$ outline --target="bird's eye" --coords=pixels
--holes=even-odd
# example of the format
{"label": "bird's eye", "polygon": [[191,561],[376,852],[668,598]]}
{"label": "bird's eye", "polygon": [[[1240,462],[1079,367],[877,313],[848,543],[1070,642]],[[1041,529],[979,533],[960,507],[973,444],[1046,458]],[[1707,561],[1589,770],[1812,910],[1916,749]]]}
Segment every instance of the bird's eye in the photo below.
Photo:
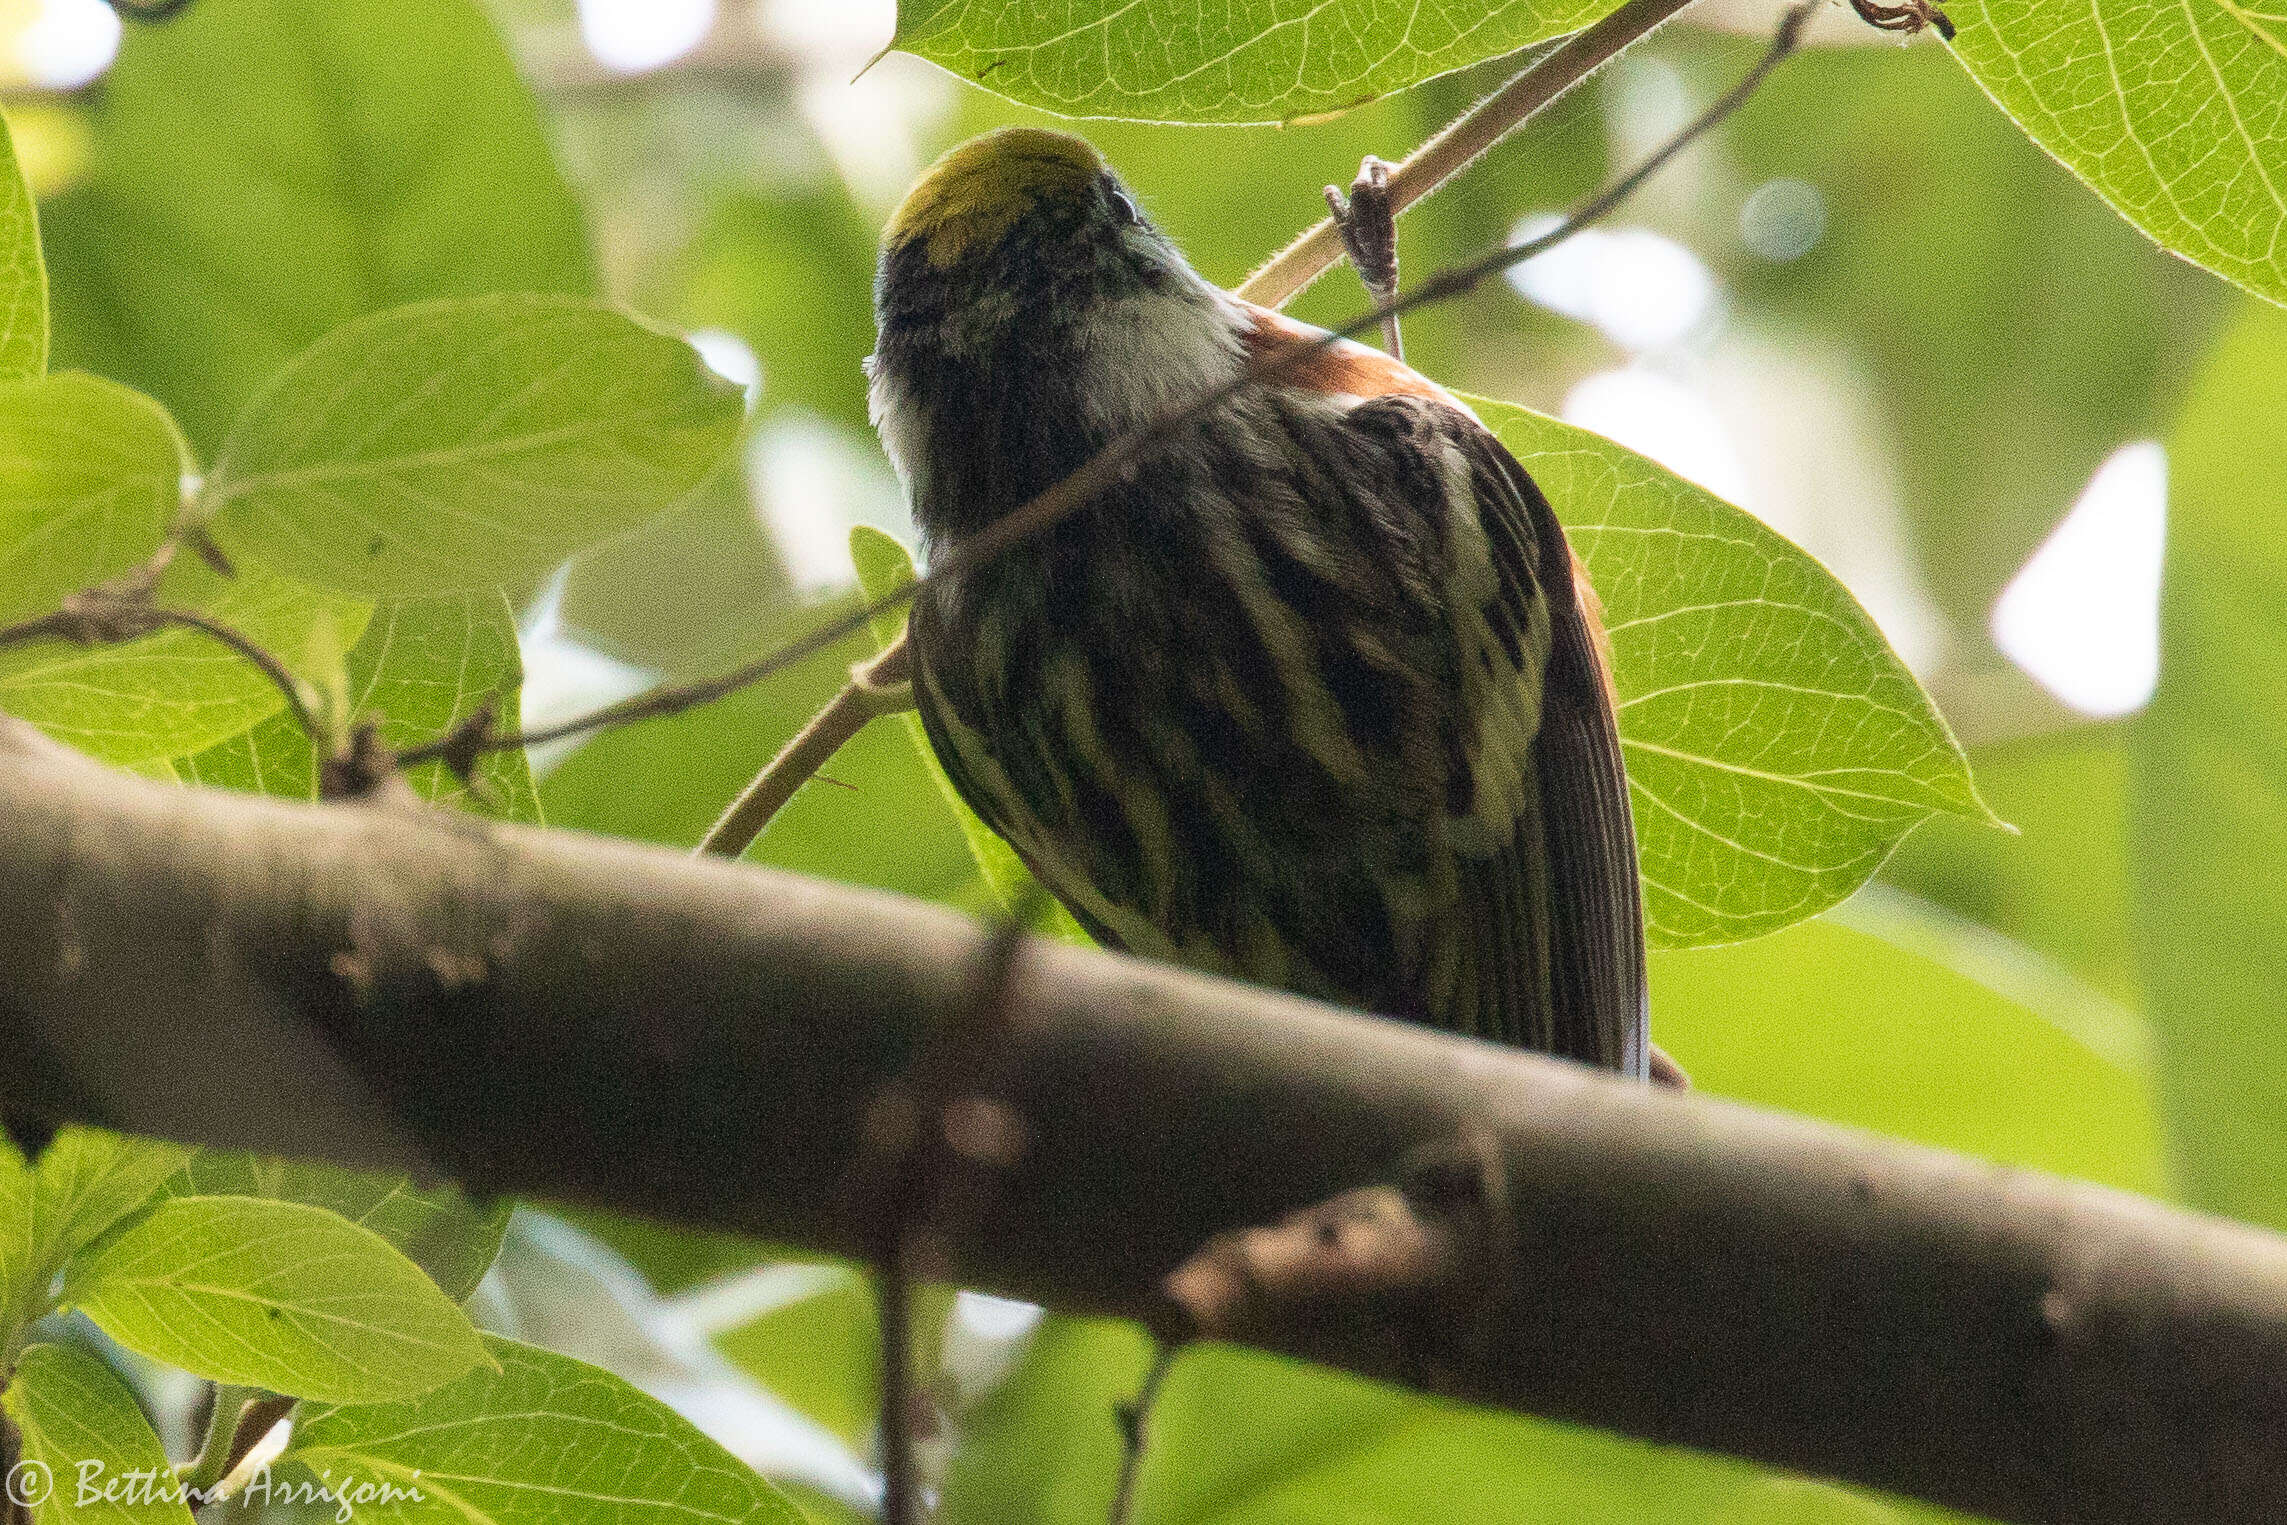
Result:
{"label": "bird's eye", "polygon": [[1141,214],[1132,198],[1123,191],[1115,189],[1110,192],[1112,209],[1116,220],[1121,226],[1132,225],[1141,221]]}

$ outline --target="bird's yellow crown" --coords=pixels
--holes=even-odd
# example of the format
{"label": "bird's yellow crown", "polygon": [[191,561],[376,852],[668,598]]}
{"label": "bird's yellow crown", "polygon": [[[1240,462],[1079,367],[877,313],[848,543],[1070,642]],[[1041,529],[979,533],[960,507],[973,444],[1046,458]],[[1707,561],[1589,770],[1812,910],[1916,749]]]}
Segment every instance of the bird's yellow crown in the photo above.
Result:
{"label": "bird's yellow crown", "polygon": [[1024,214],[1046,198],[1082,192],[1106,168],[1103,159],[1086,140],[1064,133],[1028,128],[1006,128],[971,139],[948,151],[920,178],[893,215],[886,234],[892,247],[922,238],[932,265],[943,268],[996,243]]}

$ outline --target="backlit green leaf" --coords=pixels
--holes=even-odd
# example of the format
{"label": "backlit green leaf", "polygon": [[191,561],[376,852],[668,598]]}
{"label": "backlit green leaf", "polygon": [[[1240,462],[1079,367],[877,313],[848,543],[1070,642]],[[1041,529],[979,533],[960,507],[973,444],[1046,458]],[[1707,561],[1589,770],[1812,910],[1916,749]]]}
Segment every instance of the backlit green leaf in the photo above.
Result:
{"label": "backlit green leaf", "polygon": [[[0,709],[29,721],[58,740],[122,766],[190,755],[233,737],[282,710],[285,700],[276,685],[246,658],[201,632],[173,627],[122,645],[81,648],[53,639],[0,652]],[[319,675],[364,629],[371,607],[243,563],[231,579],[220,578],[194,556],[178,557],[159,587],[161,604],[198,610],[238,631],[304,676]]]}
{"label": "backlit green leaf", "polygon": [[1954,51],[1977,80],[2031,137],[2162,245],[2272,300],[2287,302],[2287,16],[2238,0],[2086,0],[1965,0],[1948,8],[1959,29]]}
{"label": "backlit green leaf", "polygon": [[5,120],[0,120],[0,381],[38,378],[46,369],[48,341],[47,280],[41,252],[37,208],[16,155],[12,136]]}
{"label": "backlit green leaf", "polygon": [[391,1505],[391,1516],[413,1525],[455,1521],[457,1525],[587,1525],[802,1525],[802,1515],[770,1485],[665,1405],[608,1372],[552,1352],[495,1337],[485,1341],[491,1363],[412,1403],[305,1410],[298,1419],[286,1461],[330,1478],[412,1484],[424,1497]]}
{"label": "backlit green leaf", "polygon": [[1939,811],[1988,820],[1961,752],[1936,710],[1856,601],[1816,561],[1746,513],[1604,438],[1511,405],[1473,399],[1481,415],[1532,473],[1556,509],[1604,604],[1639,845],[1649,940],[1670,948],[1728,942],[1769,932],[1833,905],[1866,882],[1908,830]]}
{"label": "backlit green leaf", "polygon": [[1012,99],[1068,116],[1129,118],[1175,122],[1270,123],[1343,110],[1426,79],[1578,29],[1615,6],[1591,0],[1245,0],[900,0],[895,45]]}
{"label": "backlit green leaf", "polygon": [[325,1209],[294,1202],[228,1196],[195,1196],[166,1199],[67,1270],[63,1299],[127,1348],[211,1379],[329,1401],[389,1401],[427,1392],[485,1360],[479,1337],[467,1318],[417,1266],[377,1234]]}
{"label": "backlit green leaf", "polygon": [[168,1185],[177,1196],[252,1196],[322,1207],[381,1236],[429,1274],[449,1298],[459,1302],[472,1293],[498,1253],[512,1205],[506,1198],[479,1204],[449,1184],[424,1188],[406,1177],[263,1157],[235,1151],[200,1150],[183,1164]]}
{"label": "backlit green leaf", "polygon": [[182,441],[162,409],[133,390],[83,374],[67,373],[41,379],[0,382],[0,624],[51,612],[69,594],[108,579],[149,558],[179,510],[186,459]]}
{"label": "backlit green leaf", "polygon": [[21,1488],[37,1525],[190,1525],[188,1504],[174,1492],[175,1474],[158,1437],[122,1379],[86,1349],[45,1343],[28,1347],[0,1403],[22,1437],[24,1469],[10,1475],[11,1492]]}
{"label": "backlit green leaf", "polygon": [[182,1164],[191,1151],[177,1144],[133,1138],[97,1129],[74,1126],[61,1129],[43,1151],[34,1168],[36,1225],[41,1252],[51,1270],[126,1214],[143,1205]]}
{"label": "backlit green leaf", "polygon": [[563,297],[500,296],[416,304],[353,322],[329,334],[290,363],[233,428],[206,488],[219,535],[232,549],[319,584],[369,596],[400,596],[492,588],[545,573],[576,549],[619,533],[669,507],[713,468],[736,435],[744,410],[741,390],[709,370],[691,347],[605,308]]}
{"label": "backlit green leaf", "polygon": [[[514,618],[501,592],[491,590],[392,601],[380,607],[346,660],[347,697],[353,722],[380,717],[383,739],[400,749],[444,734],[482,703],[494,701],[497,725],[513,730],[520,721],[521,664]],[[316,754],[310,742],[290,717],[281,714],[175,765],[175,774],[182,782],[302,799],[317,798]],[[476,771],[483,792],[472,795],[443,763],[424,763],[406,771],[406,779],[421,796],[508,819],[538,823],[541,810],[528,762],[520,748],[486,753]]]}
{"label": "backlit green leaf", "polygon": [[118,62],[88,99],[95,140],[90,178],[45,208],[59,350],[73,363],[133,383],[165,402],[210,457],[229,423],[280,366],[321,335],[358,316],[416,300],[510,290],[589,294],[595,284],[578,206],[555,163],[533,100],[479,5],[470,0],[199,0],[164,26],[129,26]]}
{"label": "backlit green leaf", "polygon": [[2287,1230],[2287,1024],[2281,1021],[2281,992],[2287,989],[2287,902],[2280,893],[2280,865],[2287,860],[2287,701],[2277,677],[2287,659],[2287,549],[2278,532],[2287,504],[2287,435],[2280,428],[2280,399],[2287,390],[2287,315],[2251,306],[2199,379],[2168,441],[2171,477],[2158,692],[2129,730],[2129,861],[2138,955],[2158,1046],[2163,1100],[2190,1197],[2204,1207]]}

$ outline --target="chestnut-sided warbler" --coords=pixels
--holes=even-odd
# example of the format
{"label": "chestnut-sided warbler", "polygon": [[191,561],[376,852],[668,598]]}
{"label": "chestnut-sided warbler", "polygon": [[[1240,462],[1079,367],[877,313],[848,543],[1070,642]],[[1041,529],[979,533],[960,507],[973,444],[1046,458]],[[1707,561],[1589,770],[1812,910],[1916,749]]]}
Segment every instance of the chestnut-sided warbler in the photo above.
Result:
{"label": "chestnut-sided warbler", "polygon": [[[1115,947],[1642,1075],[1650,1060],[1634,836],[1596,605],[1547,501],[1516,459],[1447,391],[1381,353],[1344,341],[1302,356],[1147,451],[1114,489],[998,556],[931,576],[912,605],[913,691],[930,740],[960,793],[1097,939]],[[1061,133],[1006,129],[955,147],[920,179],[889,223],[876,288],[879,342],[870,366],[874,415],[931,552],[941,558],[1121,437],[1227,381],[1267,351],[1324,336],[1225,292],[1196,273],[1087,142]]]}

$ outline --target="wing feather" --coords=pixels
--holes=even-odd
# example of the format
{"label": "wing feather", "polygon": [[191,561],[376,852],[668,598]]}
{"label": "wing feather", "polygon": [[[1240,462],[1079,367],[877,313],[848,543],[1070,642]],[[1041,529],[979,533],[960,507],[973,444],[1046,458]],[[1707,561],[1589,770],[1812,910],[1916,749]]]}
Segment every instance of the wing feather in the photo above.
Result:
{"label": "wing feather", "polygon": [[1453,408],[1446,431],[1469,463],[1476,510],[1498,561],[1504,548],[1530,546],[1534,578],[1501,577],[1499,612],[1522,632],[1534,622],[1535,577],[1546,593],[1547,645],[1539,698],[1539,721],[1529,752],[1525,817],[1491,858],[1465,868],[1461,914],[1516,926],[1508,940],[1480,938],[1463,945],[1502,966],[1478,972],[1477,983],[1509,992],[1511,1040],[1642,1076],[1648,1060],[1641,906],[1634,832],[1608,671],[1592,597],[1548,502],[1521,464],[1474,418]]}

